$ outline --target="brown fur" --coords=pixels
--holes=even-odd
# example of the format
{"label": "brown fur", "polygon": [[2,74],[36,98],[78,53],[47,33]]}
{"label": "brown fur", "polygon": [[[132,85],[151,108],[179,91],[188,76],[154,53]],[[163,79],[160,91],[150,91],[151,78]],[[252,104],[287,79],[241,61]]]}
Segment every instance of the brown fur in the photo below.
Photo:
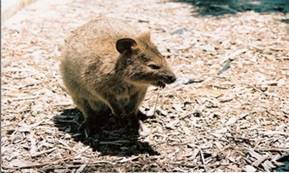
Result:
{"label": "brown fur", "polygon": [[110,109],[114,115],[125,115],[136,114],[150,84],[163,87],[167,84],[175,81],[175,76],[169,68],[165,58],[159,52],[154,44],[150,40],[150,35],[148,32],[140,34],[134,28],[119,20],[113,19],[102,19],[93,20],[74,31],[71,36],[66,39],[66,43],[63,49],[60,68],[64,83],[74,102],[86,118],[105,109]]}

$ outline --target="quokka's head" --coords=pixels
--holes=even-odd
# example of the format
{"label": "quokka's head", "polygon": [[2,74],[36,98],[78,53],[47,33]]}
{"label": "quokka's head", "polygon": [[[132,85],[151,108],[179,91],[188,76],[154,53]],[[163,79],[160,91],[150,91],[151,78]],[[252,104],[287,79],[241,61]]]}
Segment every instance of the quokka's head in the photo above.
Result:
{"label": "quokka's head", "polygon": [[170,68],[164,56],[162,56],[154,44],[150,40],[150,33],[146,32],[141,34],[135,38],[123,38],[119,39],[116,43],[116,48],[120,55],[119,60],[117,64],[117,68],[123,71],[124,79],[128,82],[137,85],[147,85],[151,84],[157,86],[163,87],[167,84],[173,83],[176,79],[175,75]]}

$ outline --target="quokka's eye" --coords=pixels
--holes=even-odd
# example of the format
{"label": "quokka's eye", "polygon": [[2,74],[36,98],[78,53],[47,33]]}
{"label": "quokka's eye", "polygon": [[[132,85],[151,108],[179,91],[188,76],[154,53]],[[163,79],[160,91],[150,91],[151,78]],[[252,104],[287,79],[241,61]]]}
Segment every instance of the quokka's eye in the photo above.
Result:
{"label": "quokka's eye", "polygon": [[160,66],[155,64],[149,64],[148,66],[152,69],[157,70],[155,69],[160,69]]}
{"label": "quokka's eye", "polygon": [[143,60],[141,61],[147,62],[150,60],[143,54],[142,53],[139,57],[141,59]]}

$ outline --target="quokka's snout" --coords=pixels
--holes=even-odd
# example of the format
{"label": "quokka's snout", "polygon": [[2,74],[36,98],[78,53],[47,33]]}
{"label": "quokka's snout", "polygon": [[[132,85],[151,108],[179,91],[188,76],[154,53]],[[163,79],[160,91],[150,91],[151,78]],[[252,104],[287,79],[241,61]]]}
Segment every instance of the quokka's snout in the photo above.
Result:
{"label": "quokka's snout", "polygon": [[168,84],[170,84],[176,81],[176,77],[174,73],[170,72],[171,73],[159,73],[156,77],[152,82],[151,84],[155,86],[157,86],[163,88]]}
{"label": "quokka's snout", "polygon": [[159,71],[158,80],[166,84],[170,84],[176,81],[176,75],[169,69],[165,69],[161,71]]}
{"label": "quokka's snout", "polygon": [[170,73],[168,74],[164,74],[166,75],[162,76],[163,80],[164,83],[169,84],[170,84],[176,81],[176,77],[174,73]]}

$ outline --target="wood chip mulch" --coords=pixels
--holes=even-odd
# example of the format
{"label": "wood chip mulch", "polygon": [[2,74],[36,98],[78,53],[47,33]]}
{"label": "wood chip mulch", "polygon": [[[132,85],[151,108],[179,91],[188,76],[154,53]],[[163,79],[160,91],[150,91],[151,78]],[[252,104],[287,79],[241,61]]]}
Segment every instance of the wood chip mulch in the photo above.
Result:
{"label": "wood chip mulch", "polygon": [[[21,11],[7,21],[2,27],[2,58],[1,89],[2,93],[1,140],[1,172],[100,172],[159,171],[289,171],[289,36],[288,12],[247,10],[219,15],[200,15],[197,4],[180,1],[151,0],[145,1],[123,0],[119,1],[81,0],[67,0],[59,1],[39,0]],[[154,41],[162,52],[168,59],[178,77],[177,81],[163,89],[151,87],[141,108],[150,118],[141,123],[138,128],[124,127],[105,129],[91,137],[86,138],[84,133],[79,128],[81,121],[80,114],[65,91],[60,76],[58,66],[61,46],[70,31],[92,19],[101,15],[121,18],[137,27],[150,30]],[[217,5],[217,9],[230,10],[234,7]],[[106,121],[113,128],[115,122]]]}

